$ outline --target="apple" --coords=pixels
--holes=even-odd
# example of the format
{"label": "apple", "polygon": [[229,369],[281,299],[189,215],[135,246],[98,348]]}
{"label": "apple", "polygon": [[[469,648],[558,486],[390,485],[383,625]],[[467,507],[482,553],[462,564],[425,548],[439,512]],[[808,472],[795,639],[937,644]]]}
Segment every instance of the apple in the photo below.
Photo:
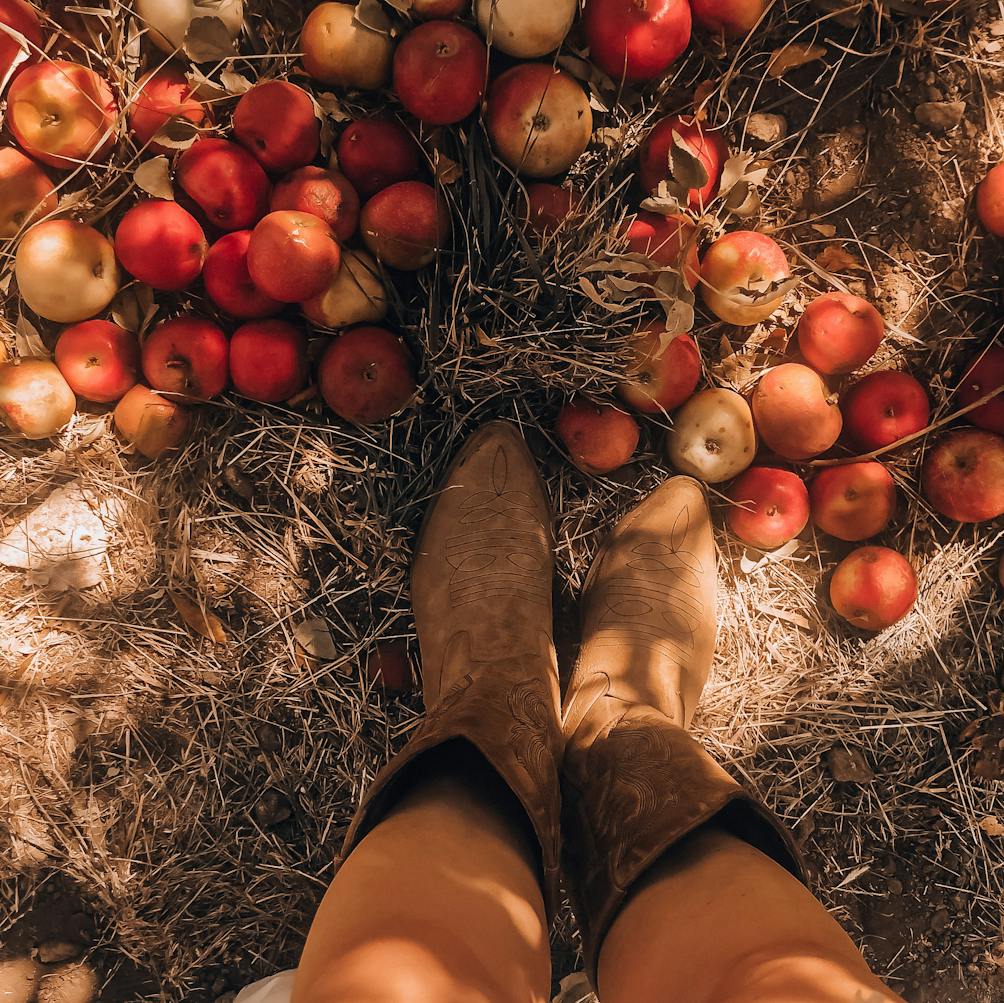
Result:
{"label": "apple", "polygon": [[886,529],[896,514],[897,496],[894,480],[889,472],[880,462],[861,462],[825,468],[814,477],[809,487],[813,522],[822,531],[844,541],[857,542],[874,536]]}
{"label": "apple", "polygon": [[16,141],[32,157],[54,168],[72,169],[86,162],[100,162],[107,158],[114,146],[118,106],[108,82],[90,68],[64,60],[48,60],[28,67],[18,73],[10,86],[7,97],[7,124]]}
{"label": "apple", "polygon": [[327,290],[302,304],[304,315],[313,323],[323,328],[338,329],[361,323],[377,323],[385,317],[388,306],[387,293],[379,266],[373,258],[363,252],[345,249],[342,256],[342,267]]}
{"label": "apple", "polygon": [[168,154],[173,151],[152,140],[171,119],[185,119],[197,128],[207,125],[208,117],[205,106],[193,96],[192,88],[181,65],[170,63],[149,72],[140,79],[136,95],[128,109],[129,125],[138,145],[145,148],[150,152]]}
{"label": "apple", "polygon": [[[29,44],[27,58],[20,62],[21,67],[36,62],[44,40],[38,16],[33,8],[23,0],[0,0],[0,25],[5,25],[22,35]],[[0,30],[0,81],[7,81],[8,75],[18,62],[23,51],[20,42],[5,31]]]}
{"label": "apple", "polygon": [[627,378],[618,386],[618,395],[632,408],[645,414],[659,414],[675,410],[693,396],[702,373],[701,357],[697,344],[689,334],[672,335],[666,331],[662,322],[654,322],[636,334],[634,340],[634,359],[627,373]]}
{"label": "apple", "polygon": [[755,324],[767,319],[782,303],[786,293],[778,290],[790,277],[790,267],[783,251],[777,243],[767,235],[751,231],[734,231],[721,237],[710,246],[701,263],[701,291],[705,304],[714,315],[728,323],[742,326]]}
{"label": "apple", "polygon": [[551,177],[566,172],[588,147],[592,133],[592,113],[588,98],[580,85],[569,73],[541,63],[526,63],[515,66],[501,74],[493,83],[488,98],[486,122],[496,153],[502,161],[519,174],[535,178]]}
{"label": "apple", "polygon": [[364,425],[385,421],[404,408],[415,394],[417,387],[415,364],[411,353],[400,337],[385,328],[361,326],[348,330],[333,340],[320,359],[317,376],[320,392],[327,405],[340,417],[355,424]]}
{"label": "apple", "polygon": [[210,247],[203,268],[203,280],[208,296],[221,310],[237,318],[250,319],[272,316],[282,308],[282,304],[264,293],[254,284],[247,266],[247,254],[252,234],[251,230],[240,230],[225,234]]}
{"label": "apple", "polygon": [[316,166],[304,166],[288,175],[274,186],[270,203],[271,212],[285,210],[311,214],[320,218],[331,228],[337,240],[346,242],[355,232],[359,224],[360,202],[358,194],[346,177],[335,170]]}
{"label": "apple", "polygon": [[233,138],[254,156],[265,170],[274,174],[282,174],[311,163],[318,154],[320,145],[320,121],[317,116],[312,96],[301,88],[284,80],[271,79],[257,84],[241,96],[233,113]]}
{"label": "apple", "polygon": [[976,190],[976,206],[977,214],[984,228],[993,236],[1004,237],[1004,164],[999,164],[990,170]]}
{"label": "apple", "polygon": [[282,210],[270,213],[254,227],[247,251],[247,266],[254,284],[266,295],[281,302],[301,302],[320,294],[330,285],[341,265],[340,247],[331,228],[320,218],[308,213]]}
{"label": "apple", "polygon": [[809,520],[809,494],[803,481],[794,472],[770,467],[751,467],[738,477],[728,492],[728,499],[734,503],[728,510],[726,520],[731,531],[745,543],[765,551],[774,551],[801,533]]}
{"label": "apple", "polygon": [[436,20],[426,22],[409,32],[400,43],[394,55],[393,76],[394,91],[406,110],[427,125],[447,125],[462,121],[478,107],[486,85],[488,68],[488,55],[484,43],[473,31],[453,21]]}
{"label": "apple", "polygon": [[373,683],[382,685],[389,695],[403,695],[410,690],[413,679],[406,640],[379,641],[367,658],[366,667],[367,678]]}
{"label": "apple", "polygon": [[[682,214],[665,215],[640,210],[625,231],[628,252],[644,255],[660,268],[671,268],[681,272],[689,288],[694,290],[700,278],[700,264],[697,251],[696,226],[688,217]],[[642,275],[634,275],[640,280]]]}
{"label": "apple", "polygon": [[241,146],[223,139],[205,138],[196,141],[192,146],[182,152],[177,162],[176,179],[182,189],[200,208],[212,225],[223,231],[246,229],[253,227],[267,212],[270,193],[270,183],[260,164]]}
{"label": "apple", "polygon": [[11,431],[28,439],[39,439],[51,437],[68,424],[76,409],[76,400],[73,392],[56,365],[46,359],[26,358],[17,363],[11,362],[0,364],[0,416]]}
{"label": "apple", "polygon": [[689,191],[689,206],[696,210],[701,210],[708,205],[718,192],[722,171],[729,154],[728,145],[722,131],[708,128],[694,117],[668,116],[657,122],[649,131],[639,148],[639,180],[643,189],[650,194],[656,194],[660,183],[673,179],[670,165],[672,156],[680,146],[703,166],[708,179],[704,185]]}
{"label": "apple", "polygon": [[769,0],[691,0],[692,15],[695,22],[706,31],[732,38],[743,36],[753,30],[760,22],[769,5]]}
{"label": "apple", "polygon": [[41,317],[60,323],[72,323],[92,317],[106,308],[119,289],[119,272],[113,244],[94,228],[72,220],[55,219],[41,222],[30,228],[21,240],[16,256],[15,271],[20,295],[27,306]]}
{"label": "apple", "polygon": [[31,160],[13,147],[0,148],[0,239],[9,239],[18,235],[24,226],[53,212],[57,206],[58,198],[50,178]]}
{"label": "apple", "polygon": [[582,201],[582,195],[577,189],[559,186],[545,182],[532,182],[526,186],[528,225],[531,232],[542,238],[549,236],[561,228],[565,221],[578,212]]}
{"label": "apple", "polygon": [[819,372],[828,375],[846,374],[860,367],[872,357],[883,340],[885,329],[883,317],[872,304],[861,298],[844,292],[830,292],[817,297],[806,308],[799,320],[797,334],[799,348],[806,362]]}
{"label": "apple", "polygon": [[379,90],[389,82],[394,48],[391,20],[378,10],[368,10],[365,25],[355,18],[355,4],[327,1],[313,9],[304,23],[300,43],[303,67],[310,77],[321,83],[362,90]]}
{"label": "apple", "polygon": [[159,290],[180,291],[191,285],[201,273],[208,251],[208,244],[204,231],[196,219],[176,202],[147,199],[128,210],[120,222],[115,234],[115,248],[120,264],[137,279]]}
{"label": "apple", "polygon": [[209,320],[192,315],[182,315],[160,323],[150,333],[142,345],[142,365],[145,378],[154,390],[174,394],[188,401],[205,401],[217,396],[227,387],[229,375],[229,344],[226,336],[220,328]]}
{"label": "apple", "polygon": [[542,3],[538,0],[475,0],[475,13],[479,28],[491,46],[510,56],[520,59],[535,59],[559,48],[573,25],[579,6],[578,0],[548,0]]}
{"label": "apple", "polygon": [[410,13],[421,19],[440,19],[458,17],[465,12],[468,6],[468,0],[411,0]]}
{"label": "apple", "polygon": [[845,433],[854,445],[865,451],[880,449],[925,428],[929,422],[930,408],[928,396],[923,386],[909,374],[896,371],[884,370],[869,374],[844,393],[841,403]]}
{"label": "apple", "polygon": [[432,262],[438,253],[449,242],[451,223],[450,215],[445,201],[439,193],[429,185],[415,181],[398,183],[377,193],[364,206],[361,214],[360,229],[364,244],[377,259],[396,269],[414,271]]}
{"label": "apple", "polygon": [[757,429],[764,443],[777,454],[791,460],[800,460],[817,456],[831,448],[838,438],[842,428],[842,416],[836,401],[829,396],[827,388],[818,374],[808,367],[794,363],[785,363],[767,371],[758,382],[752,398],[752,408]]}
{"label": "apple", "polygon": [[136,335],[106,320],[90,320],[64,329],[57,340],[54,353],[55,362],[66,381],[76,395],[92,402],[109,403],[117,401],[138,382],[140,367],[140,352]]}
{"label": "apple", "polygon": [[146,27],[151,41],[164,52],[172,53],[183,48],[189,28],[193,20],[211,16],[221,21],[228,37],[236,39],[243,25],[243,0],[213,0],[209,3],[204,0],[135,0],[133,8],[141,24]]}
{"label": "apple", "polygon": [[922,470],[921,478],[923,494],[937,512],[959,522],[974,523],[995,519],[1004,514],[1004,437],[983,429],[961,428],[949,432],[928,450]]}
{"label": "apple", "polygon": [[114,424],[119,433],[142,455],[149,459],[156,459],[167,451],[180,448],[187,438],[191,425],[191,413],[175,401],[166,399],[145,386],[137,384],[120,399],[113,413]]}
{"label": "apple", "polygon": [[1002,392],[983,405],[969,412],[965,418],[976,426],[1004,436],[1004,346],[992,343],[974,359],[961,381],[958,392],[959,403],[964,406],[974,403],[997,387]]}
{"label": "apple", "polygon": [[691,33],[691,12],[689,0],[586,0],[583,18],[583,23],[592,61],[615,81],[640,82],[662,76],[688,46]]}
{"label": "apple", "polygon": [[724,388],[710,388],[693,395],[676,413],[666,438],[666,452],[671,463],[679,471],[709,483],[719,483],[736,477],[751,465],[758,448],[751,409],[742,396],[732,390]]}
{"label": "apple", "polygon": [[230,339],[229,366],[232,385],[239,394],[254,400],[269,403],[280,403],[288,400],[305,387],[308,379],[307,338],[300,328],[280,320],[259,320],[246,323],[236,330]]}
{"label": "apple", "polygon": [[374,118],[361,120],[351,123],[340,136],[336,150],[338,165],[340,169],[362,197],[366,198],[395,183],[418,178],[421,173],[420,148],[409,132],[395,120]]}
{"label": "apple", "polygon": [[612,403],[595,403],[581,396],[574,398],[563,406],[557,418],[556,431],[564,444],[574,465],[587,474],[602,475],[612,472],[630,461],[638,445],[640,434],[639,426],[634,418]]}
{"label": "apple", "polygon": [[837,613],[851,624],[864,630],[877,631],[893,625],[904,617],[916,602],[918,591],[916,575],[912,566],[903,555],[885,547],[865,546],[853,551],[839,563],[831,579],[829,589],[831,604]]}

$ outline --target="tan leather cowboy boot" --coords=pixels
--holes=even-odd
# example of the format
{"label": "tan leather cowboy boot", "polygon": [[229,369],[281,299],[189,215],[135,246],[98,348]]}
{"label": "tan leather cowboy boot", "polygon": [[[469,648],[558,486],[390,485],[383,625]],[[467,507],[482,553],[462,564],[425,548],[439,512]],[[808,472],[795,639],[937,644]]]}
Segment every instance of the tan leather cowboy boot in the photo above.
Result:
{"label": "tan leather cowboy boot", "polygon": [[716,562],[710,515],[701,486],[691,478],[677,477],[665,482],[616,526],[596,558],[585,586],[582,650],[567,692],[563,720],[567,741],[562,778],[565,869],[583,938],[588,969],[595,986],[599,948],[634,882],[677,841],[714,817],[800,875],[795,845],[776,819],[731,779],[687,732],[711,665],[716,640]]}
{"label": "tan leather cowboy boot", "polygon": [[416,550],[412,574],[412,598],[421,653],[426,716],[407,746],[376,778],[348,833],[343,858],[395,803],[420,766],[423,755],[459,738],[475,747],[508,786],[524,808],[540,844],[545,895],[552,910],[557,900],[559,856],[559,761],[563,742],[559,718],[559,687],[552,633],[552,540],[550,511],[540,476],[519,432],[507,422],[493,422],[482,427],[463,445],[425,519]]}

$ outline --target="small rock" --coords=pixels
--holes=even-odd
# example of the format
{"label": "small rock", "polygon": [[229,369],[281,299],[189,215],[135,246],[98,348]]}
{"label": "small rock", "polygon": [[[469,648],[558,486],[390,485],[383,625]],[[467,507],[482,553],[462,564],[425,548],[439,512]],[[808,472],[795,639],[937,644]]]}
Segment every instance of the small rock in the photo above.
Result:
{"label": "small rock", "polygon": [[904,888],[902,881],[896,878],[890,878],[887,883],[887,888],[890,894],[898,896],[898,895],[902,895]]}
{"label": "small rock", "polygon": [[214,997],[218,997],[226,991],[227,983],[225,979],[221,977],[219,977],[214,980],[210,990]]}
{"label": "small rock", "polygon": [[785,117],[779,114],[763,113],[754,113],[747,119],[746,128],[747,134],[752,138],[765,145],[769,145],[786,138],[788,126]]}
{"label": "small rock", "polygon": [[236,991],[228,991],[216,997],[213,1003],[232,1003],[236,999],[237,993]]}
{"label": "small rock", "polygon": [[932,917],[930,926],[931,930],[937,933],[943,932],[948,926],[950,918],[950,914],[947,908],[941,908],[935,912]]}
{"label": "small rock", "polygon": [[282,735],[278,728],[268,722],[261,722],[255,725],[254,730],[255,735],[260,748],[265,752],[270,753],[275,753],[280,751],[282,747]]}
{"label": "small rock", "polygon": [[53,940],[41,943],[38,948],[38,958],[44,964],[54,964],[78,958],[82,952],[82,946],[68,941]]}
{"label": "small rock", "polygon": [[263,828],[268,828],[279,824],[289,819],[292,813],[290,804],[287,798],[274,788],[265,791],[253,807],[253,814],[256,822]]}
{"label": "small rock", "polygon": [[965,101],[937,101],[921,103],[915,108],[915,116],[918,122],[932,129],[939,130],[948,130],[960,125],[966,109]]}
{"label": "small rock", "polygon": [[26,957],[21,957],[0,961],[0,999],[6,1003],[28,1003],[35,998],[39,979],[39,969],[34,961]]}
{"label": "small rock", "polygon": [[92,1003],[96,1000],[98,988],[95,972],[87,964],[69,964],[61,966],[41,980],[37,999],[39,1003]]}
{"label": "small rock", "polygon": [[875,776],[868,764],[862,751],[855,747],[847,747],[838,745],[831,748],[826,754],[826,762],[833,779],[839,782],[867,783],[874,780]]}

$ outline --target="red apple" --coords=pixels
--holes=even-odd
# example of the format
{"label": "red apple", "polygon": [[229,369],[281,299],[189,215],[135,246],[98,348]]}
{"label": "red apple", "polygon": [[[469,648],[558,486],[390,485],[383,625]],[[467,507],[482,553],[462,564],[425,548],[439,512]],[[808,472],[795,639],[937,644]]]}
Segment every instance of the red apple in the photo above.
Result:
{"label": "red apple", "polygon": [[117,404],[113,416],[114,424],[119,433],[142,455],[149,459],[156,459],[167,451],[180,448],[187,438],[191,427],[191,413],[175,401],[166,399],[145,386],[138,384],[128,391]]}
{"label": "red apple", "polygon": [[702,210],[717,194],[724,165],[729,155],[728,146],[722,131],[709,128],[695,118],[670,116],[662,119],[653,126],[642,143],[639,152],[639,180],[643,189],[650,194],[655,194],[661,182],[672,180],[671,158],[680,146],[703,166],[708,179],[704,186],[689,190],[689,206],[696,210]]}
{"label": "red apple", "polygon": [[379,90],[389,81],[394,45],[391,21],[378,8],[367,11],[366,25],[355,17],[355,4],[339,2],[325,2],[314,8],[304,22],[300,43],[303,67],[311,78],[325,84],[364,90]]}
{"label": "red apple", "polygon": [[888,627],[902,619],[915,604],[918,593],[916,574],[906,558],[894,551],[883,547],[868,546],[856,549],[841,561],[834,572],[829,588],[831,604],[836,612],[851,624],[864,630],[877,631]]}
{"label": "red apple", "polygon": [[973,523],[995,519],[1004,514],[1004,437],[983,429],[961,428],[949,432],[929,449],[922,470],[922,487],[924,495],[936,511],[958,522]]}
{"label": "red apple", "polygon": [[118,106],[108,81],[87,67],[64,60],[48,60],[28,67],[18,73],[10,86],[7,97],[7,124],[19,145],[32,157],[56,168],[71,170],[84,162],[99,162],[105,160],[114,146]]}
{"label": "red apple", "polygon": [[892,476],[882,464],[875,462],[861,462],[825,468],[813,478],[809,488],[813,522],[822,531],[841,540],[856,542],[872,537],[885,530],[895,515],[897,503],[896,487]]}
{"label": "red apple", "polygon": [[786,363],[767,371],[758,382],[752,400],[752,408],[757,429],[764,443],[782,457],[793,460],[803,460],[826,452],[836,441],[842,429],[842,416],[835,400],[831,398],[825,385],[817,373],[805,366],[793,363]]}
{"label": "red apple", "polygon": [[405,407],[415,394],[417,385],[414,359],[402,340],[392,332],[383,328],[365,326],[349,329],[333,340],[321,358],[318,368],[318,384],[322,397],[330,408],[343,419],[361,425],[373,424],[386,420]]}
{"label": "red apple", "polygon": [[845,432],[854,445],[864,451],[879,449],[919,431],[927,426],[930,414],[929,400],[924,387],[908,373],[884,370],[868,375],[845,392],[841,403]]}
{"label": "red apple", "polygon": [[0,239],[8,239],[17,236],[24,226],[53,212],[57,206],[58,198],[50,179],[34,162],[13,147],[0,148]]}
{"label": "red apple", "polygon": [[194,200],[212,225],[223,231],[252,228],[267,213],[270,188],[268,178],[259,163],[241,146],[223,139],[205,138],[197,141],[180,155],[177,163],[176,176],[178,183],[188,196]]}
{"label": "red apple", "polygon": [[305,90],[284,80],[273,79],[259,83],[243,94],[238,102],[233,115],[233,138],[249,151],[267,172],[282,174],[311,163],[319,153],[320,121],[316,115],[313,99]]}
{"label": "red apple", "polygon": [[964,406],[974,403],[997,387],[1002,392],[983,405],[969,412],[966,417],[972,424],[1004,436],[1004,346],[992,343],[974,359],[960,384],[958,394],[959,403]]}
{"label": "red apple", "polygon": [[209,320],[191,315],[184,315],[159,323],[147,337],[142,347],[142,365],[145,378],[154,390],[174,394],[188,401],[208,400],[219,395],[227,386],[229,374],[228,364],[229,350],[228,339],[222,330]]}
{"label": "red apple", "polygon": [[71,389],[57,367],[47,359],[27,358],[17,363],[10,362],[0,364],[0,418],[11,431],[28,439],[49,438],[68,424],[76,409],[76,400]]}
{"label": "red apple", "polygon": [[168,64],[149,72],[139,81],[137,94],[128,111],[130,127],[138,145],[153,153],[171,153],[170,149],[152,141],[169,121],[177,118],[186,120],[196,127],[203,127],[209,119],[202,103],[192,96],[192,88],[182,67],[176,64]]}
{"label": "red apple", "polygon": [[979,219],[986,230],[991,234],[998,237],[1004,237],[1004,164],[999,164],[990,170],[977,189],[976,198],[976,208]]}
{"label": "red apple", "polygon": [[[20,63],[22,67],[37,61],[39,53],[44,41],[41,26],[35,10],[24,0],[0,0],[0,25],[5,25],[22,35],[29,44],[26,58]],[[19,41],[5,31],[0,30],[0,81],[4,81],[21,56],[22,47]]]}
{"label": "red apple", "polygon": [[302,302],[322,293],[332,282],[341,265],[340,248],[332,230],[322,219],[312,214],[278,210],[269,214],[254,228],[247,252],[247,266],[254,284],[268,296],[281,302]]}
{"label": "red apple", "polygon": [[280,320],[260,320],[246,323],[235,331],[230,340],[229,368],[233,387],[239,394],[257,401],[275,403],[287,401],[303,388],[308,381],[307,338],[300,328]]}
{"label": "red apple", "polygon": [[403,640],[380,641],[369,654],[366,664],[366,675],[371,682],[382,685],[389,695],[402,695],[410,690],[413,677],[408,652],[407,642]]}
{"label": "red apple", "polygon": [[809,495],[804,483],[794,472],[770,467],[751,467],[734,482],[727,495],[734,504],[728,509],[726,518],[730,529],[745,543],[765,551],[773,551],[797,536],[806,526],[809,516]]}
{"label": "red apple", "polygon": [[597,404],[583,397],[577,397],[566,403],[558,415],[556,429],[568,452],[573,464],[587,474],[604,475],[621,467],[631,459],[637,447],[640,436],[639,426],[633,417],[612,404]]}
{"label": "red apple", "polygon": [[203,269],[203,279],[208,296],[220,309],[234,317],[249,319],[271,316],[282,308],[282,304],[261,292],[251,278],[247,265],[247,254],[252,234],[251,230],[240,230],[226,234],[210,247]]}
{"label": "red apple", "polygon": [[571,74],[542,63],[522,63],[501,74],[493,83],[488,98],[486,125],[497,155],[515,172],[534,178],[551,177],[566,172],[587,148],[592,134],[592,113],[588,98],[580,85]]}
{"label": "red apple", "polygon": [[426,22],[408,33],[398,46],[394,56],[394,90],[405,109],[427,125],[446,125],[458,122],[470,115],[479,104],[486,85],[488,57],[486,47],[477,34],[454,21],[437,20]]}
{"label": "red apple", "polygon": [[592,61],[615,81],[640,82],[662,76],[670,66],[687,48],[691,32],[691,13],[689,0],[586,0],[583,23]]}
{"label": "red apple", "polygon": [[694,21],[706,31],[731,37],[739,37],[747,34],[757,26],[769,5],[769,0],[690,0]]}
{"label": "red apple", "polygon": [[100,403],[116,402],[139,380],[140,352],[136,336],[113,323],[103,320],[91,320],[64,329],[57,340],[54,353],[55,363],[75,394],[87,400]]}
{"label": "red apple", "polygon": [[115,250],[121,265],[138,280],[160,290],[179,291],[191,285],[201,273],[208,251],[208,244],[203,229],[195,218],[175,202],[150,199],[141,202],[125,213],[115,233]]}
{"label": "red apple", "polygon": [[339,168],[362,197],[368,197],[395,183],[418,178],[421,173],[420,148],[409,132],[395,120],[373,118],[357,121],[350,124],[341,135],[336,150]]}
{"label": "red apple", "polygon": [[309,213],[322,219],[332,230],[337,240],[346,241],[354,234],[358,226],[360,209],[359,196],[346,177],[335,170],[314,166],[306,166],[295,171],[277,183],[273,190],[270,205],[271,212],[285,210],[303,213]]}
{"label": "red apple", "polygon": [[539,237],[544,238],[561,228],[567,219],[577,213],[582,201],[581,193],[573,188],[559,186],[545,182],[533,182],[526,186],[527,198],[528,228]]}
{"label": "red apple", "polygon": [[666,413],[682,405],[694,394],[702,372],[701,356],[695,340],[688,334],[671,335],[661,322],[655,322],[635,335],[635,357],[625,380],[618,386],[618,394],[625,402],[639,412],[650,414]]}
{"label": "red apple", "polygon": [[885,328],[883,317],[873,305],[860,297],[841,292],[830,292],[816,298],[807,306],[798,323],[797,332],[799,348],[807,363],[821,373],[828,375],[846,374],[860,367],[872,357],[883,340]]}
{"label": "red apple", "polygon": [[437,252],[447,245],[450,235],[451,220],[445,200],[430,186],[421,182],[409,181],[396,184],[377,193],[364,206],[361,214],[360,229],[364,243],[377,259],[394,268],[411,271],[424,267],[435,259]]}
{"label": "red apple", "polygon": [[790,276],[790,269],[783,250],[767,235],[751,231],[735,231],[726,234],[711,245],[701,263],[702,295],[707,308],[721,320],[736,325],[751,325],[767,319],[783,303],[785,291],[777,292]]}
{"label": "red apple", "polygon": [[458,17],[464,13],[468,6],[468,0],[412,0],[410,13],[421,19],[440,19]]}
{"label": "red apple", "polygon": [[[700,277],[700,264],[697,250],[696,227],[690,219],[682,214],[665,215],[641,210],[625,230],[628,252],[645,255],[659,268],[670,268],[680,271],[690,289],[695,289]],[[640,274],[634,278],[643,279]]]}

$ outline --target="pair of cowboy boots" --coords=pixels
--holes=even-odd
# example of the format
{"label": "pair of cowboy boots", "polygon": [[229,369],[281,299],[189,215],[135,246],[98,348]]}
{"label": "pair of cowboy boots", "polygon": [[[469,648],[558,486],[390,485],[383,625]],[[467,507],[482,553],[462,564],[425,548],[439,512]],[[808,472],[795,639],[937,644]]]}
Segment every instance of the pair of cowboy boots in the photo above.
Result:
{"label": "pair of cowboy boots", "polygon": [[559,900],[559,868],[563,866],[582,933],[587,966],[595,985],[599,948],[634,882],[679,840],[712,818],[799,874],[798,856],[790,837],[770,813],[742,790],[687,733],[709,670],[715,644],[716,564],[710,517],[703,492],[695,481],[680,476],[664,483],[615,527],[595,560],[585,586],[581,652],[562,707],[552,632],[552,519],[543,484],[521,435],[507,422],[484,425],[462,448],[429,510],[417,545],[412,585],[427,715],[406,747],[375,780],[347,836],[345,856],[399,799],[425,754],[453,740],[466,740],[481,753],[522,804],[539,842],[544,896],[550,910]]}

